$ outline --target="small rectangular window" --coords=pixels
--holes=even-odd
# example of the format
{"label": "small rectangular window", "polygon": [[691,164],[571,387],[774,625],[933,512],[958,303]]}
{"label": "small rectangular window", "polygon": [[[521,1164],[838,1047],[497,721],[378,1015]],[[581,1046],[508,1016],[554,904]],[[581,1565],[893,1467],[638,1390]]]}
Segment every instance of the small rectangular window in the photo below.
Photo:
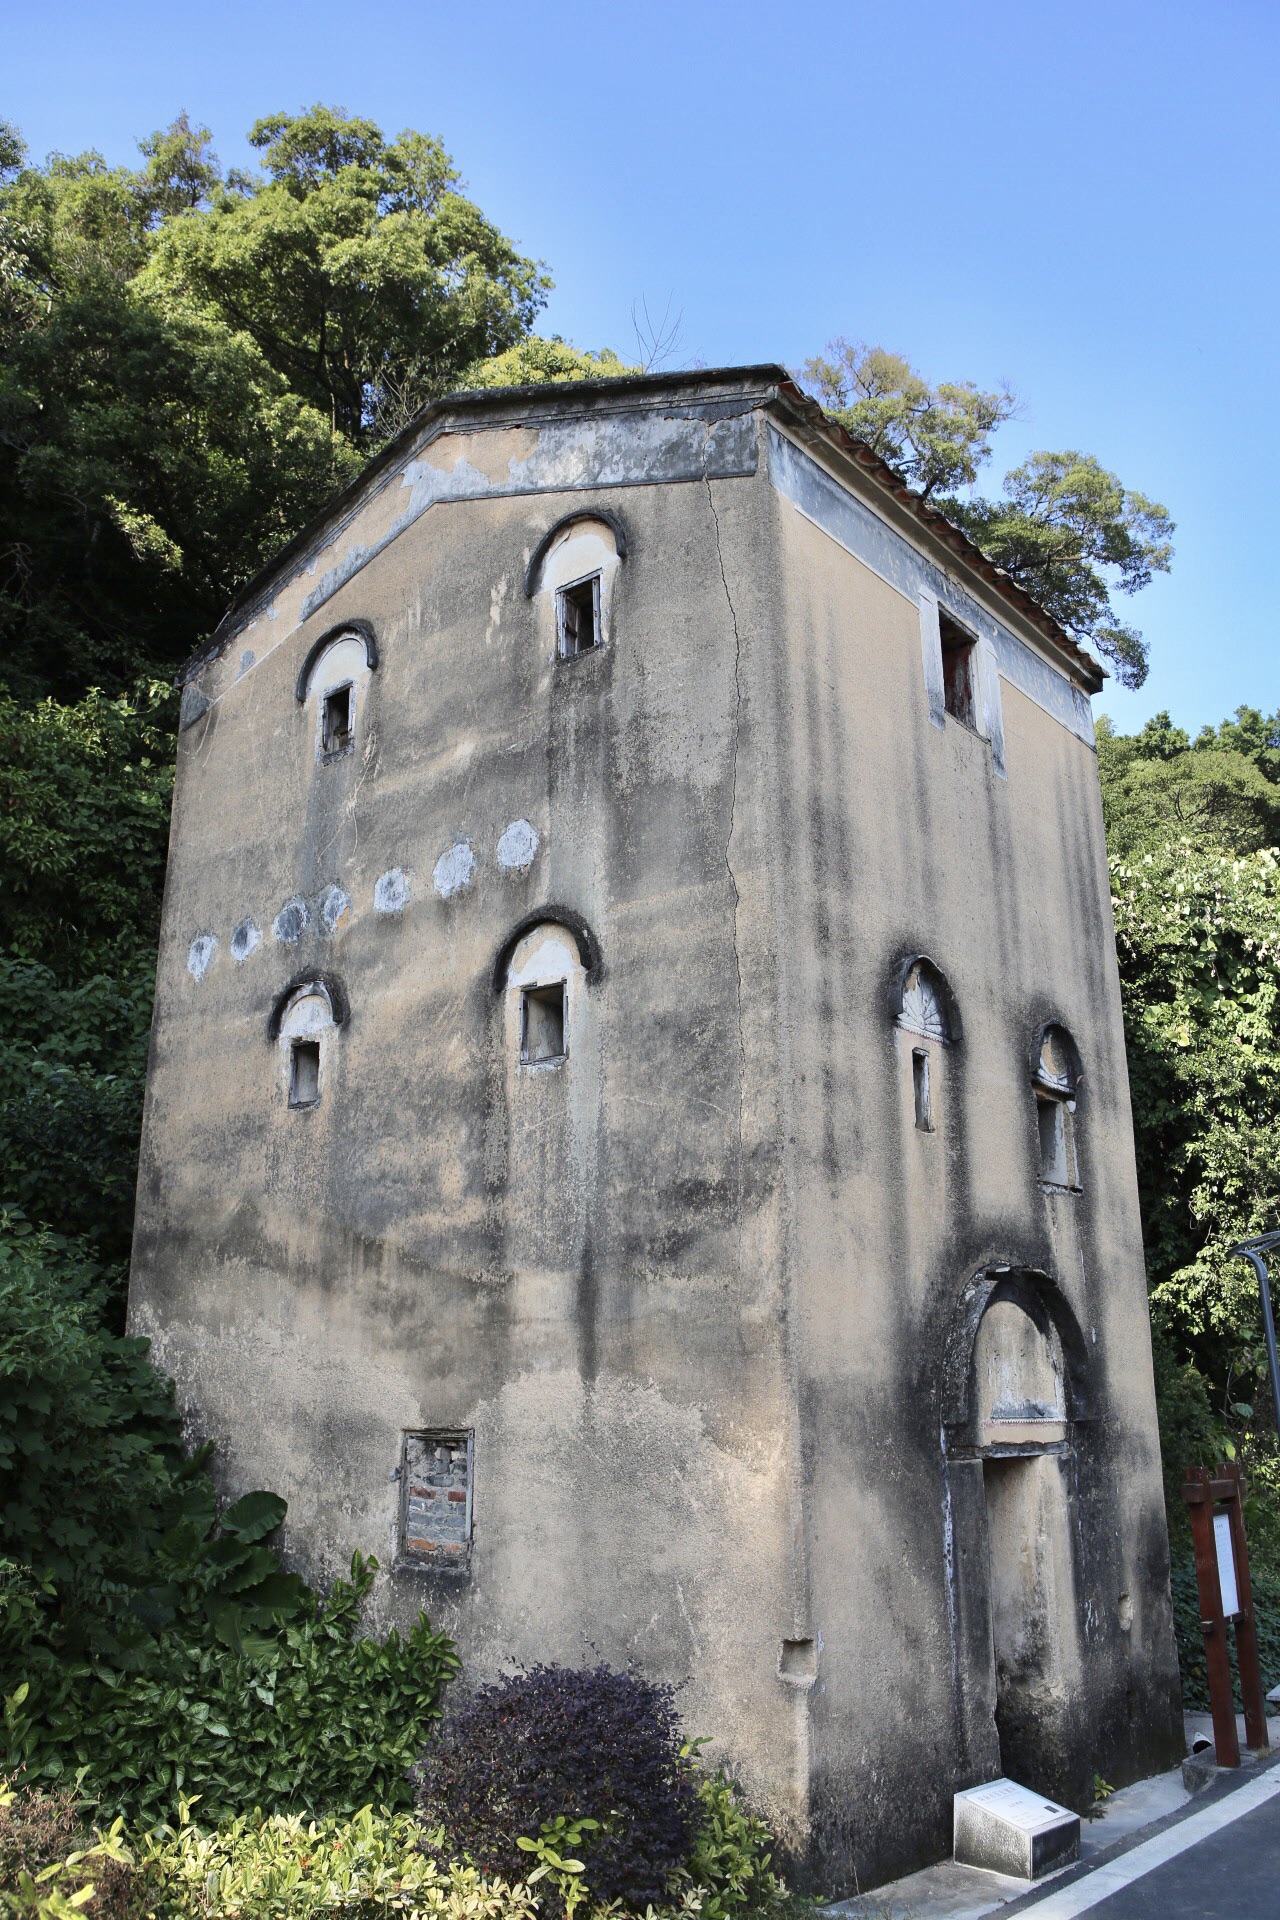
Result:
{"label": "small rectangular window", "polygon": [[597,574],[559,590],[556,595],[559,647],[562,658],[572,658],[597,648],[601,643],[600,602],[601,576]]}
{"label": "small rectangular window", "polygon": [[972,729],[977,729],[977,703],[976,690],[977,644],[975,638],[963,628],[944,611],[939,608],[939,622],[942,656],[945,712]]}
{"label": "small rectangular window", "polygon": [[1043,1184],[1068,1189],[1077,1187],[1073,1131],[1073,1117],[1066,1099],[1037,1093],[1039,1139],[1041,1159],[1041,1179]]}
{"label": "small rectangular window", "polygon": [[289,1103],[291,1107],[303,1107],[315,1105],[319,1099],[320,1043],[316,1040],[299,1039],[294,1041],[291,1049]]}
{"label": "small rectangular window", "polygon": [[347,752],[353,744],[352,722],[353,686],[348,685],[329,692],[324,696],[322,722],[322,751],[327,756]]}
{"label": "small rectangular window", "polygon": [[459,1431],[406,1432],[401,1461],[400,1561],[464,1571],[469,1564],[472,1532],[473,1468],[473,1439],[470,1433]]}
{"label": "small rectangular window", "polygon": [[913,1049],[912,1057],[915,1127],[922,1131],[932,1131],[930,1084],[930,1066],[928,1054],[924,1049]]}
{"label": "small rectangular window", "polygon": [[562,981],[551,985],[523,989],[521,1006],[521,1061],[528,1065],[564,1058],[565,1053],[565,987]]}

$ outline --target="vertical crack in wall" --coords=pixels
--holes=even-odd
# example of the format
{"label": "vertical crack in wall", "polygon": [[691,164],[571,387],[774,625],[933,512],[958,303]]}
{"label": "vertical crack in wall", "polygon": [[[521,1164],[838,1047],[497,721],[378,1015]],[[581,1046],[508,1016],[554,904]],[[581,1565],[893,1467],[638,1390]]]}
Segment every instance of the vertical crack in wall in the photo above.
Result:
{"label": "vertical crack in wall", "polygon": [[724,859],[733,899],[733,946],[735,969],[739,1067],[739,1111],[737,1232],[740,1268],[743,1230],[744,1148],[743,1142],[746,1071],[746,1057],[743,1024],[743,986],[739,938],[740,892],[732,862],[731,847],[736,824],[738,757],[742,702],[741,661],[741,640],[736,613],[728,583],[723,554],[720,523],[714,499],[712,480],[703,469],[715,536],[717,560],[734,636],[734,680],[735,696],[730,764],[730,798],[728,830],[725,841]]}

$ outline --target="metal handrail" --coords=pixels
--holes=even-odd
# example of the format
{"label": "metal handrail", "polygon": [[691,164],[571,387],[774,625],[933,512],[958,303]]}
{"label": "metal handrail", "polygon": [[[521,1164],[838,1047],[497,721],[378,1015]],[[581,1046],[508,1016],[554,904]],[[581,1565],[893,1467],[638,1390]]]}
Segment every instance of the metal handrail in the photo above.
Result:
{"label": "metal handrail", "polygon": [[1254,1268],[1259,1285],[1264,1332],[1277,1433],[1280,1439],[1280,1360],[1277,1353],[1277,1339],[1267,1265],[1263,1256],[1280,1246],[1280,1231],[1273,1231],[1242,1242],[1229,1250],[1232,1254],[1246,1259]]}

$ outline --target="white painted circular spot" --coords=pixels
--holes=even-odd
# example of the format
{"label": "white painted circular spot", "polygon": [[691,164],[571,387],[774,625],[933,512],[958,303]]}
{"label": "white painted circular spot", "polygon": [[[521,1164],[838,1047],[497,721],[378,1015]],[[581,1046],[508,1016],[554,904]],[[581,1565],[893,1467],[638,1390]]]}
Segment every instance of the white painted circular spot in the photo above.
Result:
{"label": "white painted circular spot", "polygon": [[235,962],[241,963],[260,945],[262,937],[260,929],[251,918],[241,922],[234,930],[231,939],[231,950]]}
{"label": "white painted circular spot", "polygon": [[409,900],[413,876],[411,871],[395,868],[381,875],[375,884],[374,895],[375,911],[382,914],[398,914],[403,911]]}
{"label": "white painted circular spot", "polygon": [[340,885],[333,883],[326,888],[320,898],[320,911],[323,928],[326,935],[331,936],[335,933],[352,906],[351,898]]}
{"label": "white painted circular spot", "polygon": [[528,820],[521,818],[509,824],[497,843],[497,857],[500,868],[508,872],[522,872],[528,869],[537,853],[540,843],[540,836],[537,830]]}
{"label": "white painted circular spot", "polygon": [[437,861],[433,871],[433,885],[438,894],[447,900],[465,889],[471,884],[477,863],[474,850],[468,841],[460,841],[451,846]]}
{"label": "white painted circular spot", "polygon": [[283,906],[273,922],[273,933],[276,940],[284,944],[295,944],[307,927],[309,918],[306,903],[300,896],[296,896]]}
{"label": "white painted circular spot", "polygon": [[193,939],[188,950],[187,967],[192,978],[198,982],[205,977],[218,943],[216,936],[212,934],[200,934]]}

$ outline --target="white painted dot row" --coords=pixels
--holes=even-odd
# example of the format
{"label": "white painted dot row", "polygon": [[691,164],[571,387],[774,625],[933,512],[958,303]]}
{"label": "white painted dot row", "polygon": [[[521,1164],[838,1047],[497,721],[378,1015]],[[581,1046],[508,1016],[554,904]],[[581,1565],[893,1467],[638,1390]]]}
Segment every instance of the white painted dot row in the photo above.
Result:
{"label": "white painted dot row", "polygon": [[[432,875],[433,890],[444,900],[462,893],[472,884],[480,860],[475,847],[468,839],[453,843],[437,860]],[[540,845],[540,834],[528,820],[520,819],[509,824],[497,842],[498,867],[506,873],[522,873],[530,867]],[[395,867],[383,873],[374,884],[374,909],[378,914],[401,914],[410,900],[414,870]],[[300,894],[285,902],[272,923],[272,935],[279,944],[295,944],[310,923],[310,907]],[[320,931],[328,938],[335,934],[353,905],[350,895],[336,882],[326,888],[317,901]],[[187,970],[195,981],[204,979],[219,943],[217,935],[206,931],[192,938],[187,955]],[[251,917],[237,925],[230,939],[232,956],[239,965],[262,943],[263,933]]]}

